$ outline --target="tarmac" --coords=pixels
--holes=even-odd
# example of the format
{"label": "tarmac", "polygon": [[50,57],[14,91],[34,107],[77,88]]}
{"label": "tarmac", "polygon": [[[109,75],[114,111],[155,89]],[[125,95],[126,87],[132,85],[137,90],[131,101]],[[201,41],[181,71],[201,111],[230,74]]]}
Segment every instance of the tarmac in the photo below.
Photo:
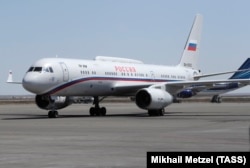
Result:
{"label": "tarmac", "polygon": [[0,167],[7,168],[52,168],[56,167],[61,168],[94,168],[98,167],[102,168],[119,167],[129,168],[140,167],[146,167],[146,155],[148,151],[249,151],[250,103],[223,103],[219,104],[203,103],[189,103],[173,104],[167,107],[165,116],[149,117],[146,111],[140,109],[133,103],[107,103],[103,104],[107,109],[107,116],[101,117],[90,117],[88,111],[91,104],[81,104],[73,105],[59,111],[60,118],[52,119],[47,118],[47,111],[39,109],[33,104],[12,104],[0,105]]}

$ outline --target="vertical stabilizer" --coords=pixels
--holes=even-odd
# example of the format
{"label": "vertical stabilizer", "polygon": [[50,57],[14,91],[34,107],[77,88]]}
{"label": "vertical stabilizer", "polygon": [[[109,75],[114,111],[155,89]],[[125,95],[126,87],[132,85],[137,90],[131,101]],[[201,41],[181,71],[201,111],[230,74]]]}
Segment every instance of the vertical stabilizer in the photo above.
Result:
{"label": "vertical stabilizer", "polygon": [[8,79],[7,79],[6,83],[15,84],[22,84],[22,82],[14,82],[13,79],[13,75],[11,70],[10,70],[8,75]]}
{"label": "vertical stabilizer", "polygon": [[229,79],[249,79],[250,77],[250,69],[249,71],[250,67],[250,58],[248,58],[240,67],[238,70],[245,70],[247,71],[242,71],[234,73]]}
{"label": "vertical stabilizer", "polygon": [[202,27],[202,23],[203,19],[202,15],[198,14],[196,16],[193,24],[184,49],[179,65],[180,66],[193,69],[198,69],[198,59],[200,47],[201,31]]}
{"label": "vertical stabilizer", "polygon": [[10,69],[8,76],[7,83],[12,83],[13,82],[13,78],[12,71]]}

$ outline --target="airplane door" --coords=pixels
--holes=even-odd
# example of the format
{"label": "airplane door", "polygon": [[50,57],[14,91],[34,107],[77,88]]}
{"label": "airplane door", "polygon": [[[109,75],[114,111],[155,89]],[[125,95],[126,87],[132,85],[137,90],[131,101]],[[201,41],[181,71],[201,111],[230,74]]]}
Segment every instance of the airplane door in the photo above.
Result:
{"label": "airplane door", "polygon": [[61,62],[60,63],[63,73],[63,81],[65,81],[65,82],[69,80],[69,74],[68,69],[65,63]]}

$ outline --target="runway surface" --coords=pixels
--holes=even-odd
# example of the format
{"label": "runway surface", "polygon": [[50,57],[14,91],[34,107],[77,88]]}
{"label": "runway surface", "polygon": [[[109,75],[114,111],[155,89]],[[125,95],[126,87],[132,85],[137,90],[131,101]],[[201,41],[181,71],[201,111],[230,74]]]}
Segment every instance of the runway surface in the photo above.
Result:
{"label": "runway surface", "polygon": [[101,167],[146,167],[146,151],[249,151],[250,103],[224,103],[220,104],[200,103],[190,103],[174,104],[166,108],[166,114],[162,117],[149,117],[146,112],[137,108],[135,104],[131,103],[111,103],[102,105],[106,106],[108,112],[106,117],[89,117],[88,112],[90,105],[74,105],[59,111],[61,118],[53,119],[47,119],[47,112],[39,109],[34,104],[24,105],[0,105],[0,167],[9,168],[23,167],[28,168],[40,167],[47,168],[57,167],[60,168],[79,168],[88,167],[92,168]]}

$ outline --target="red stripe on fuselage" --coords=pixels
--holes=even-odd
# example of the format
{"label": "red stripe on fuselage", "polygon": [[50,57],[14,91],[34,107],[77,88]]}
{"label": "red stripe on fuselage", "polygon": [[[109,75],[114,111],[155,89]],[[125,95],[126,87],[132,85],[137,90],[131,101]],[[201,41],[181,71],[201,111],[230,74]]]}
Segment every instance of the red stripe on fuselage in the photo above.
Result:
{"label": "red stripe on fuselage", "polygon": [[[87,81],[103,80],[108,81],[108,80],[113,81],[119,81],[136,82],[165,82],[170,81],[170,80],[156,79],[155,80],[151,79],[146,79],[130,78],[120,78],[104,77],[86,77],[88,78],[83,78],[68,82],[61,85],[57,87],[46,93],[45,94],[45,95],[49,95],[54,94],[60,91],[73,85]],[[172,81],[177,81],[175,80],[171,80]]]}

